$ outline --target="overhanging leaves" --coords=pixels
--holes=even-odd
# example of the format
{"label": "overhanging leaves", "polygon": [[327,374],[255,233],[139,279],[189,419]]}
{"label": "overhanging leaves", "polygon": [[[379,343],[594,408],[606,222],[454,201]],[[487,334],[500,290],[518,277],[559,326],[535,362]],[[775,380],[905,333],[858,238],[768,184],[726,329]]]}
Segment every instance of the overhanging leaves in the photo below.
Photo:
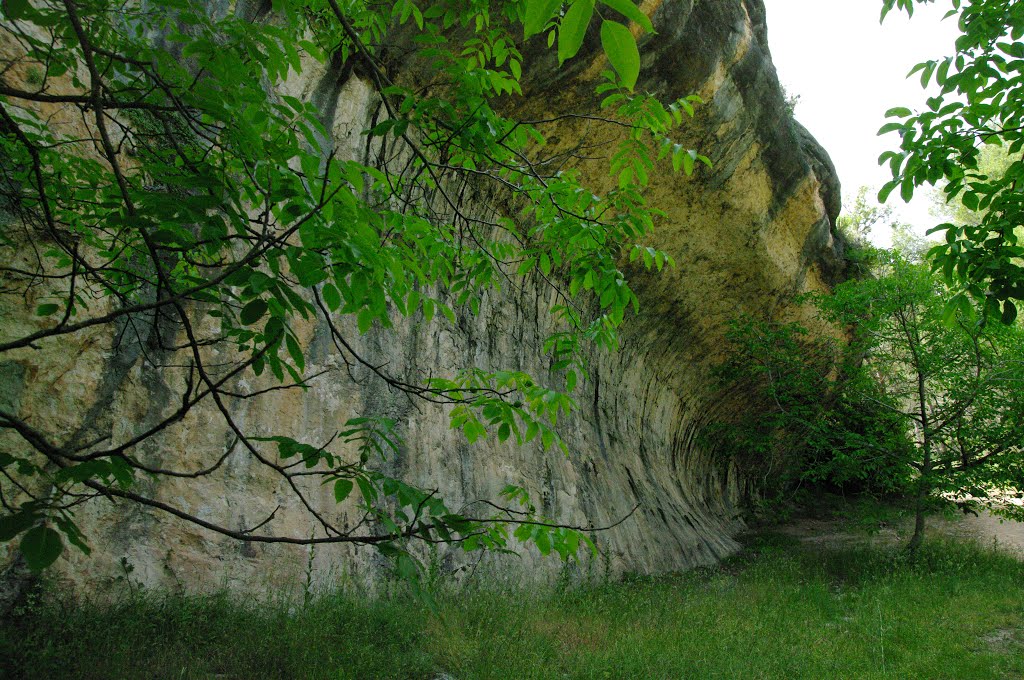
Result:
{"label": "overhanging leaves", "polygon": [[602,45],[611,65],[618,73],[623,86],[632,91],[636,84],[639,75],[640,61],[638,48],[632,34],[627,27],[617,22],[605,20],[601,26],[601,37]]}
{"label": "overhanging leaves", "polygon": [[59,557],[63,550],[63,542],[59,533],[51,528],[43,526],[37,526],[27,531],[21,541],[19,547],[26,562],[31,570],[38,573],[53,563]]}

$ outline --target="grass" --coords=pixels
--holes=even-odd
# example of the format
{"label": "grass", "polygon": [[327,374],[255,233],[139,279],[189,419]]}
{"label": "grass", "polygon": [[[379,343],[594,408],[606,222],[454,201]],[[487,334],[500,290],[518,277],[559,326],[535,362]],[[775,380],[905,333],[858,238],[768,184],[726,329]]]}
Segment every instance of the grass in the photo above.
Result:
{"label": "grass", "polygon": [[68,605],[50,597],[0,624],[0,663],[8,663],[7,677],[21,678],[434,678],[445,672],[458,680],[474,678],[1018,678],[1024,676],[1024,564],[991,549],[963,543],[934,542],[911,565],[899,549],[851,549],[810,552],[786,536],[766,534],[751,540],[745,552],[714,569],[548,593],[471,588],[440,595],[437,616],[405,597],[371,601],[341,594],[320,597],[306,606],[258,604],[224,595],[183,597],[152,593],[137,595],[112,606]]}

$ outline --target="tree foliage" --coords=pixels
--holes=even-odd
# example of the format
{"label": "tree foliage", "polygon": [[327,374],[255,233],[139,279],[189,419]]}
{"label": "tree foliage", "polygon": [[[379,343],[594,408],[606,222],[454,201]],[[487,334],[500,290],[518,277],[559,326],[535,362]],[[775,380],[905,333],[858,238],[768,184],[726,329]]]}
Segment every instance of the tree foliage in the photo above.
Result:
{"label": "tree foliage", "polygon": [[[942,271],[948,283],[959,282],[966,292],[983,301],[986,314],[1000,316],[1008,324],[1017,317],[1017,302],[1024,300],[1024,245],[1020,241],[1019,227],[1024,223],[1024,87],[1024,6],[1014,0],[950,0],[951,8],[945,18],[957,21],[960,32],[953,56],[918,63],[908,75],[918,76],[923,87],[935,84],[939,93],[927,100],[927,110],[916,112],[901,106],[886,112],[894,120],[881,127],[880,134],[897,132],[901,139],[899,150],[883,153],[878,162],[889,165],[893,179],[882,188],[878,199],[883,202],[896,188],[907,202],[921,185],[943,185],[947,203],[961,203],[978,219],[943,223],[930,231],[945,233],[945,242],[931,249],[929,256],[937,270]],[[985,168],[981,162],[985,145],[1003,146],[1011,162],[998,169]],[[912,15],[916,4],[929,0],[884,0],[882,17],[895,8]],[[950,302],[967,314],[970,304],[962,293]]]}
{"label": "tree foliage", "polygon": [[[590,540],[576,527],[560,526],[539,515],[521,487],[507,487],[503,505],[488,501],[451,509],[438,494],[380,473],[376,463],[405,449],[393,421],[375,412],[344,422],[328,443],[304,442],[301,432],[254,432],[234,416],[230,404],[278,389],[304,390],[313,379],[297,325],[311,318],[326,328],[340,367],[328,379],[343,379],[358,367],[394,391],[448,407],[450,422],[471,443],[485,437],[566,449],[556,432],[557,420],[575,406],[571,392],[585,376],[588,347],[614,348],[627,311],[639,305],[620,266],[627,257],[659,271],[672,258],[642,243],[658,216],[642,195],[659,158],[690,175],[706,158],[670,137],[699,100],[692,96],[666,105],[635,90],[640,63],[630,21],[651,32],[650,22],[630,0],[417,1],[277,0],[253,15],[191,0],[125,4],[104,0],[4,0],[0,39],[17,49],[0,71],[0,198],[13,219],[3,222],[0,246],[20,257],[1,267],[4,292],[33,301],[38,330],[0,337],[0,354],[13,357],[50,343],[72,342],[92,328],[110,328],[120,351],[132,346],[149,366],[173,375],[178,407],[117,443],[101,432],[77,438],[3,410],[0,427],[15,436],[16,446],[0,453],[5,484],[0,541],[21,537],[21,551],[34,569],[53,562],[64,540],[89,551],[73,515],[81,504],[110,497],[140,504],[238,540],[302,544],[349,543],[375,546],[394,561],[400,575],[414,577],[418,569],[409,541],[460,543],[464,549],[505,548],[511,536],[567,558]],[[471,366],[450,376],[395,375],[361,355],[353,336],[391,327],[402,317],[453,324],[457,314],[480,314],[487,293],[528,280],[553,295],[557,331],[544,344],[557,377]],[[535,33],[546,37],[562,62],[575,56],[595,20],[609,64],[598,90],[603,114],[589,118],[622,132],[608,169],[616,181],[607,192],[585,186],[571,154],[545,155],[545,129],[557,121],[526,121],[507,116],[528,68],[524,46]],[[288,489],[308,513],[314,536],[276,533],[273,512],[257,526],[235,529],[149,495],[136,482],[142,476],[195,479],[220,473],[230,455],[246,455]],[[378,162],[340,156],[315,106],[284,93],[289,80],[316,63],[366,79],[380,106],[373,125],[363,133]],[[214,460],[185,459],[181,469],[164,469],[144,457],[145,443],[175,427],[200,404],[219,415],[235,442]],[[335,523],[309,499],[317,484],[330,484],[337,502],[358,497],[359,518],[345,526]],[[492,216],[474,206],[468,188],[490,193],[510,209]],[[65,129],[48,124],[54,110],[74,113],[82,126]],[[396,70],[424,75],[414,83],[395,76]],[[262,389],[245,389],[251,376],[262,376]]]}
{"label": "tree foliage", "polygon": [[[895,218],[893,208],[879,204],[869,187],[861,186],[853,201],[845,204],[843,210],[837,221],[837,226],[852,248],[848,256],[851,262],[859,266],[869,266],[871,261],[869,239],[869,234],[881,228],[890,230],[893,249],[909,260],[922,263],[926,258],[926,253],[935,244],[916,233],[912,226]],[[857,252],[863,249],[868,256],[863,257]]]}
{"label": "tree foliage", "polygon": [[[716,371],[724,391],[754,398],[754,406],[729,422],[720,422],[712,428],[710,436],[723,451],[763,482],[759,491],[767,500],[782,499],[804,487],[829,488],[842,491],[884,494],[906,491],[909,472],[904,461],[911,459],[910,443],[884,405],[886,400],[867,374],[857,371],[858,356],[844,350],[841,340],[812,334],[799,323],[783,323],[744,317],[732,321],[727,337],[729,348],[728,358]],[[892,455],[879,455],[878,448],[884,448]]]}
{"label": "tree foliage", "polygon": [[[944,504],[985,505],[1010,514],[1018,507],[1002,505],[1004,494],[1024,490],[1024,332],[1018,324],[983,323],[977,316],[960,314],[946,303],[951,296],[940,279],[925,266],[908,262],[899,255],[879,251],[879,275],[838,285],[832,295],[815,295],[812,300],[821,318],[833,324],[838,338],[847,334],[849,342],[811,341],[798,325],[749,323],[737,326],[731,338],[736,352],[725,370],[728,385],[736,385],[737,366],[754,365],[753,377],[767,407],[753,430],[748,423],[738,429],[746,438],[732,441],[734,446],[783,445],[804,454],[795,461],[800,480],[845,484],[854,481],[878,491],[909,490],[916,499],[917,528],[911,546],[917,548],[923,536],[925,513]],[[830,385],[831,400],[817,398]]]}
{"label": "tree foliage", "polygon": [[[945,183],[940,182],[930,197],[932,201],[932,212],[951,222],[962,224],[977,224],[981,222],[988,210],[972,210],[958,200],[948,201],[948,197],[945,191]],[[1006,146],[985,145],[981,147],[978,162],[978,172],[988,176],[1002,176],[1013,161]]]}
{"label": "tree foliage", "polygon": [[895,227],[892,208],[888,206],[883,206],[873,201],[873,196],[869,198],[869,188],[863,185],[858,191],[853,201],[844,206],[843,212],[837,220],[837,226],[846,237],[853,242],[866,244],[870,233],[880,226]]}

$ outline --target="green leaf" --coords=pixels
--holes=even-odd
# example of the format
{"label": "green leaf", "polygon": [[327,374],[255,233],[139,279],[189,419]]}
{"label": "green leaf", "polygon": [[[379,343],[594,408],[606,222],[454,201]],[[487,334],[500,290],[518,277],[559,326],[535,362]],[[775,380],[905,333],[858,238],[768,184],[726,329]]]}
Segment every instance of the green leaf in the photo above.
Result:
{"label": "green leaf", "polygon": [[43,304],[38,306],[36,312],[37,316],[48,316],[53,314],[58,311],[59,307],[57,304],[48,303],[50,304]]}
{"label": "green leaf", "polygon": [[580,533],[579,535],[582,540],[589,550],[590,554],[596,556],[598,552],[597,548],[593,540],[585,534]]}
{"label": "green leaf", "polygon": [[377,497],[377,493],[376,490],[366,478],[362,477],[357,477],[356,480],[366,505],[371,508]]}
{"label": "green leaf", "polygon": [[332,284],[329,283],[324,285],[321,293],[325,303],[331,311],[336,311],[340,308],[342,301],[340,293],[336,287]]}
{"label": "green leaf", "polygon": [[54,519],[55,523],[62,533],[66,536],[70,543],[86,555],[91,554],[92,550],[85,541],[85,537],[74,522],[67,517],[58,515]]}
{"label": "green leaf", "polygon": [[365,334],[372,327],[374,319],[374,314],[367,308],[360,310],[357,316],[357,325],[360,334]]}
{"label": "green leaf", "polygon": [[526,10],[523,23],[524,29],[524,39],[529,37],[542,31],[545,26],[562,4],[561,0],[527,0],[526,5]]}
{"label": "green leaf", "polygon": [[641,11],[631,0],[601,0],[602,3],[618,12],[627,18],[637,23],[643,28],[645,32],[653,32],[653,26],[648,16]]}
{"label": "green leaf", "polygon": [[[695,164],[695,152],[690,151],[682,155],[682,164],[684,173],[688,176],[692,175]],[[650,264],[647,264],[648,268],[650,268]]]}
{"label": "green leaf", "polygon": [[110,458],[110,469],[112,474],[120,487],[124,489],[131,487],[134,481],[134,473],[135,469],[125,461],[122,457],[114,456]]}
{"label": "green leaf", "polygon": [[922,73],[920,79],[920,83],[923,88],[927,86],[935,69],[937,64],[933,60],[922,64]]}
{"label": "green leaf", "polygon": [[252,325],[261,319],[266,313],[268,309],[268,303],[261,299],[257,299],[251,301],[244,306],[240,314],[240,320],[243,325]]}
{"label": "green leaf", "polygon": [[592,17],[595,4],[594,0],[576,0],[567,12],[560,25],[558,43],[558,56],[560,65],[577,54],[581,46]]}
{"label": "green leaf", "polygon": [[29,3],[28,0],[4,0],[3,7],[7,19],[13,21],[21,19],[25,14],[29,7]]}
{"label": "green leaf", "polygon": [[891,193],[899,184],[898,180],[894,180],[886,183],[879,191],[877,197],[877,202],[884,204]]}
{"label": "green leaf", "polygon": [[341,503],[348,497],[354,486],[353,482],[348,479],[337,479],[334,485],[334,494],[336,502]]}
{"label": "green leaf", "polygon": [[545,556],[549,554],[551,550],[550,530],[546,527],[537,527],[534,537],[534,542],[540,553]]}
{"label": "green leaf", "polygon": [[60,481],[68,481],[80,483],[95,477],[107,477],[111,472],[111,466],[109,462],[104,460],[93,460],[66,467],[59,470],[54,478]]}
{"label": "green leaf", "polygon": [[912,200],[914,192],[914,183],[911,177],[907,176],[902,182],[901,187],[901,197],[905,202],[909,202]]}
{"label": "green leaf", "polygon": [[296,366],[300,371],[304,370],[304,358],[303,353],[296,338],[290,333],[286,335],[286,344],[288,352]]}
{"label": "green leaf", "polygon": [[406,553],[402,552],[396,557],[396,571],[398,576],[404,580],[410,581],[414,581],[418,580],[419,574],[417,564],[413,558]]}
{"label": "green leaf", "polygon": [[20,550],[27,564],[32,571],[37,573],[49,566],[58,558],[63,550],[63,541],[59,532],[48,527],[38,526],[27,531],[20,542]]}
{"label": "green leaf", "polygon": [[0,542],[9,541],[22,532],[28,529],[38,520],[38,516],[33,512],[22,509],[11,515],[0,516]]}
{"label": "green leaf", "polygon": [[632,91],[636,84],[639,73],[640,63],[639,52],[634,37],[627,27],[621,23],[605,20],[601,27],[601,38],[602,46],[612,66],[619,75],[624,87]]}
{"label": "green leaf", "polygon": [[394,119],[386,119],[364,133],[369,136],[382,136],[388,133],[395,125],[397,121]]}

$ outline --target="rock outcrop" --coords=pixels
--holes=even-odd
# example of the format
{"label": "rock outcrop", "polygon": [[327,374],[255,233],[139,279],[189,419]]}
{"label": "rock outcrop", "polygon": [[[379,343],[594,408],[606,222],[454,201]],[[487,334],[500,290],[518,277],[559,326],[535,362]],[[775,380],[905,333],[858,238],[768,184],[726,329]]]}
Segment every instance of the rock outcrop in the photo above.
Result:
{"label": "rock outcrop", "polygon": [[[257,433],[293,432],[310,441],[328,441],[346,419],[370,413],[396,419],[406,449],[388,463],[390,473],[438,490],[454,504],[494,496],[508,483],[521,484],[557,520],[580,525],[609,525],[640,506],[628,520],[598,537],[602,556],[582,568],[605,574],[666,572],[711,563],[734,551],[742,498],[749,482],[701,436],[703,428],[742,402],[742,395],[721,395],[709,371],[721,357],[724,326],[740,312],[789,318],[802,314],[788,303],[794,293],[826,287],[842,275],[843,255],[833,236],[839,189],[828,157],[788,112],[771,62],[762,0],[644,0],[658,34],[641,41],[641,86],[669,100],[695,92],[706,101],[683,131],[688,143],[710,156],[714,166],[689,177],[665,175],[656,180],[649,200],[667,213],[652,240],[679,264],[659,276],[630,270],[643,309],[625,325],[618,354],[594,352],[590,379],[577,390],[578,411],[559,424],[571,455],[530,445],[467,442],[449,427],[445,410],[395,392],[363,368],[344,371],[324,329],[313,321],[300,329],[307,347],[307,374],[329,371],[306,391],[279,391],[230,405],[237,420]],[[316,549],[235,542],[137,507],[98,500],[77,515],[95,550],[90,558],[70,550],[57,562],[57,574],[80,588],[97,590],[123,577],[152,586],[238,589],[258,593],[294,588],[309,564],[317,584],[371,581],[381,566],[372,550],[331,547]],[[182,375],[151,370],[141,349],[99,327],[66,340],[8,353],[0,365],[0,404],[30,421],[121,442],[168,410]],[[548,301],[528,285],[486,298],[480,316],[412,321],[360,337],[358,350],[396,375],[442,374],[467,365],[511,366],[543,375],[548,367],[541,346],[549,328]],[[166,481],[147,489],[158,498],[172,498],[199,517],[251,527],[276,509],[274,528],[302,535],[305,516],[247,457],[232,452],[216,478]],[[288,90],[319,105],[340,153],[359,158],[366,152],[363,136],[378,103],[358,73],[311,67]],[[553,54],[537,53],[538,69],[526,82],[522,113],[537,118],[554,111],[596,112],[593,87],[603,63],[593,28],[580,57],[555,71]],[[204,406],[145,446],[150,461],[214,460],[232,446],[233,436],[213,409]],[[35,328],[29,301],[8,295],[0,300],[5,338]],[[526,549],[520,558],[502,557],[508,574],[555,574],[562,565]],[[605,133],[580,119],[564,122],[550,135],[555,146]],[[352,513],[352,507],[336,508],[328,487],[313,494],[329,513]],[[441,568],[457,567],[465,557],[443,551],[434,556]]]}

